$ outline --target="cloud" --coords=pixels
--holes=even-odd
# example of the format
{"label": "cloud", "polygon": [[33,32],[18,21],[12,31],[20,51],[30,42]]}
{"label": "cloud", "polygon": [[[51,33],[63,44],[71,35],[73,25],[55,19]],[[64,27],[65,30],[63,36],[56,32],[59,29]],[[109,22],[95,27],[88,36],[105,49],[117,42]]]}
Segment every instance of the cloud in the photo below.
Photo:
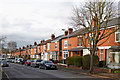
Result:
{"label": "cloud", "polygon": [[11,41],[15,41],[18,43],[18,47],[26,46],[28,44],[33,44],[34,42],[35,41],[40,42],[41,39],[49,39],[52,33],[53,35],[53,33],[57,36],[58,36],[64,33],[63,32],[62,29],[64,28],[66,29],[71,26],[70,25],[69,22],[70,22],[70,18],[72,14],[72,9],[74,5],[78,5],[80,1],[81,2],[85,0],[0,0],[0,34],[5,35],[8,39],[8,41],[13,40]]}

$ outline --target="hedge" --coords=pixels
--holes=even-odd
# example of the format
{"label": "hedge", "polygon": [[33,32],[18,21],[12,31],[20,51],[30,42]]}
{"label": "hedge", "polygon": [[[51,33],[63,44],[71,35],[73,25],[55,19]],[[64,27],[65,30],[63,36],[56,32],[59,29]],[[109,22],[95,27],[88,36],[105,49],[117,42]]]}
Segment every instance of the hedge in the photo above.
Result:
{"label": "hedge", "polygon": [[66,64],[71,65],[78,66],[76,67],[81,67],[82,65],[82,56],[71,56],[73,57],[68,57],[66,60]]}
{"label": "hedge", "polygon": [[[90,69],[90,64],[91,58],[90,60],[90,55],[85,55],[84,57],[83,55],[82,61],[83,65],[83,69]],[[93,58],[94,64],[92,65],[98,67],[99,65],[99,59],[97,55],[94,55]]]}

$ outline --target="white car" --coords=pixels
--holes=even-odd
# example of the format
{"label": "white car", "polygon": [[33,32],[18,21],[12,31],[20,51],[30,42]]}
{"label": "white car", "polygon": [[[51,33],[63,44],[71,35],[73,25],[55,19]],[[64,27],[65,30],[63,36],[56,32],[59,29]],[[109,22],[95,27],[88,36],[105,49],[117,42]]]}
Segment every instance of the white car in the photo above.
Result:
{"label": "white car", "polygon": [[19,62],[23,61],[23,58],[18,58],[16,61],[16,63],[21,63]]}

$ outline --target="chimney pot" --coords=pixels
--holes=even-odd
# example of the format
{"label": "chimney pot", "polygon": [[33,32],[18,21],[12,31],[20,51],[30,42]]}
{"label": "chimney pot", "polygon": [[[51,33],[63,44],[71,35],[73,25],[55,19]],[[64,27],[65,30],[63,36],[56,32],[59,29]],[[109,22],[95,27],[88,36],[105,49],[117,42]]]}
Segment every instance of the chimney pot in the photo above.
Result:
{"label": "chimney pot", "polygon": [[64,34],[64,36],[68,35],[68,31],[65,31]]}
{"label": "chimney pot", "polygon": [[51,40],[55,38],[55,35],[53,33],[51,36]]}
{"label": "chimney pot", "polygon": [[73,31],[73,29],[72,28],[68,28],[68,35],[72,33]]}
{"label": "chimney pot", "polygon": [[36,41],[35,43],[34,41],[34,45],[37,45]]}

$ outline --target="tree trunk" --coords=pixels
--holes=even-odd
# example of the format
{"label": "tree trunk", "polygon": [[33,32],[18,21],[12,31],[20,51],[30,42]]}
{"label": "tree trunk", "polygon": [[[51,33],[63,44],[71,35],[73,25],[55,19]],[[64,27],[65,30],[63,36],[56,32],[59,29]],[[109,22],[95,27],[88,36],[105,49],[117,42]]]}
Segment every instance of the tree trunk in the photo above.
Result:
{"label": "tree trunk", "polygon": [[91,57],[90,61],[91,59],[90,64],[90,73],[94,72],[93,71],[93,52],[91,52],[91,54],[90,59]]}

